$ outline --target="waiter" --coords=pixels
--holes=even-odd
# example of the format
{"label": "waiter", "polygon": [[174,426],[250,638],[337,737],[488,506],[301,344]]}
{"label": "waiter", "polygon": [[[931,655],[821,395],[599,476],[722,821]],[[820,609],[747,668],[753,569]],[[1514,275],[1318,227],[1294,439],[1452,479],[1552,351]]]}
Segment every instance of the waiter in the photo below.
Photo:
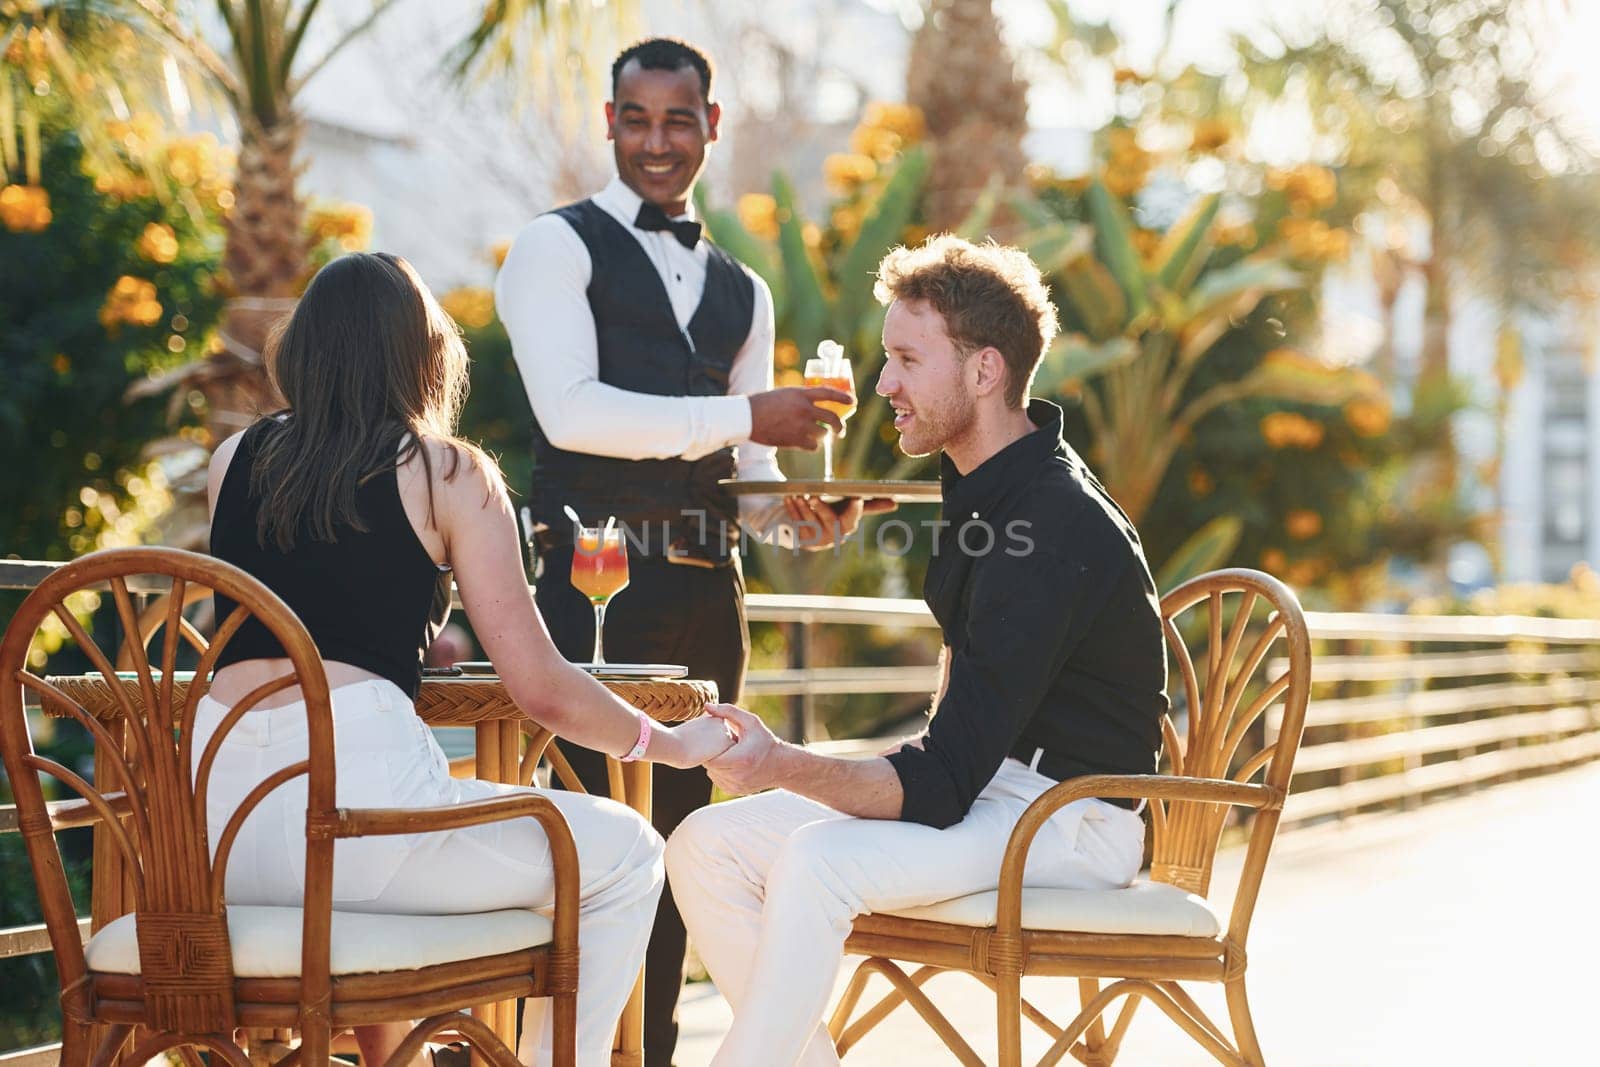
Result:
{"label": "waiter", "polygon": [[[820,549],[852,533],[862,513],[861,501],[831,506],[810,498],[735,498],[717,485],[719,478],[779,480],[775,447],[816,448],[826,428],[843,429],[837,417],[815,401],[851,399],[833,389],[772,388],[774,324],[770,291],[758,276],[704,238],[691,206],[692,191],[718,129],[721,108],[710,100],[711,67],[703,53],[676,39],[652,38],[625,49],[612,64],[612,99],[604,108],[618,175],[597,195],[537,217],[517,235],[496,282],[496,302],[533,410],[536,465],[530,501],[543,566],[536,601],[560,650],[570,660],[588,660],[593,643],[593,611],[587,599],[570,585],[574,528],[562,509],[570,505],[589,527],[615,517],[629,534],[630,584],[606,619],[608,659],[686,664],[692,677],[714,680],[723,701],[739,700],[749,651],[738,550],[740,525],[782,544]],[[675,1014],[685,950],[685,930],[669,892],[661,902],[646,961],[644,1040],[646,1067],[670,1065],[677,1035]],[[705,771],[654,769],[654,824],[664,837],[711,796]],[[568,757],[590,793],[609,793],[604,754],[569,748]]]}

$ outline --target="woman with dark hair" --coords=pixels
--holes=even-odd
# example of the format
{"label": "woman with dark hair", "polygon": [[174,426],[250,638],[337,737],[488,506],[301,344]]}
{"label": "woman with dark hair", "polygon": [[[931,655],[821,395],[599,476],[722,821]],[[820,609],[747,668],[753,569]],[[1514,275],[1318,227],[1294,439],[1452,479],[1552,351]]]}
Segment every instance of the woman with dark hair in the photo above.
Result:
{"label": "woman with dark hair", "polygon": [[[480,642],[520,708],[534,721],[578,745],[679,767],[696,766],[731,743],[720,720],[709,718],[672,728],[659,727],[558,654],[528,590],[512,508],[493,459],[453,435],[468,381],[468,359],[457,329],[404,259],[384,254],[352,254],[320,270],[268,351],[268,368],[288,407],[222,443],[210,464],[211,552],[259,577],[298,613],[323,655],[333,696],[339,803],[344,806],[417,807],[462,803],[516,791],[517,787],[450,777],[446,759],[413,709],[424,651],[444,621],[452,573]],[[522,819],[442,833],[340,841],[335,848],[334,897],[336,909],[393,913],[458,913],[551,906],[553,889],[546,841],[535,820]],[[578,1062],[607,1064],[614,1025],[640,967],[663,879],[661,839],[634,811],[606,799],[551,791],[571,827],[579,851],[581,980],[578,1002]],[[298,904],[303,894],[305,788],[302,779],[278,789],[245,821],[227,872],[227,898],[242,904]],[[299,689],[289,689],[249,711],[224,739],[212,774],[207,816],[214,838],[250,790],[273,771],[305,758],[307,741]],[[285,670],[282,647],[253,620],[229,642],[196,718],[198,754],[234,702]],[[546,1062],[550,1048],[544,1001],[529,1000],[520,1055],[525,1062]],[[400,1024],[357,1029],[364,1063],[382,1064],[407,1030]],[[233,608],[219,596],[219,618]]]}

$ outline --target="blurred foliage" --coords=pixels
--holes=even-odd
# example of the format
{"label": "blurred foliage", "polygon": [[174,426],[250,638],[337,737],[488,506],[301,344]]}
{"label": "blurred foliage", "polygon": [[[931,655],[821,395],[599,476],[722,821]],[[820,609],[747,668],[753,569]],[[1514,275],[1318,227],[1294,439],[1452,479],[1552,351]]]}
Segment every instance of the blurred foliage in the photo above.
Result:
{"label": "blurred foliage", "polygon": [[1418,598],[1407,607],[1410,614],[1428,614],[1488,616],[1524,616],[1546,618],[1588,620],[1600,619],[1600,576],[1589,564],[1578,564],[1572,571],[1567,581],[1562,583],[1510,583],[1477,591],[1467,596],[1446,596]]}
{"label": "blurred foliage", "polygon": [[1022,240],[1052,278],[1065,331],[1041,368],[1034,391],[1059,396],[1071,407],[1072,436],[1139,526],[1164,585],[1225,562],[1260,567],[1301,586],[1319,586],[1336,605],[1353,606],[1371,598],[1390,557],[1428,560],[1449,543],[1480,532],[1451,491],[1415,476],[1418,461],[1449,440],[1449,419],[1466,404],[1462,388],[1446,380],[1398,405],[1385,383],[1324,336],[1319,304],[1322,276],[1362,246],[1351,226],[1370,205],[1340,171],[1311,161],[1272,167],[1248,153],[1238,112],[1213,105],[1222,80],[1187,68],[1168,77],[1137,72],[1103,33],[1094,50],[1059,48],[1077,64],[1109,67],[1118,116],[1100,133],[1091,174],[1064,178],[1041,168],[1033,172],[1035,202],[1022,208],[1034,227]]}
{"label": "blurred foliage", "polygon": [[[1542,82],[1539,55],[1566,27],[1566,7],[1529,0],[1343,0],[1329,6],[1326,18],[1294,28],[1272,21],[1236,44],[1244,78],[1227,79],[1186,71],[1192,94],[1180,103],[1245,124],[1291,100],[1298,105],[1381,243],[1396,242],[1426,270],[1430,288],[1465,282],[1508,311],[1517,306],[1548,308],[1585,288],[1600,224],[1592,150]],[[1416,247],[1381,224],[1415,218],[1433,231],[1427,247]]]}
{"label": "blurred foliage", "polygon": [[[532,439],[533,414],[512,353],[511,344],[502,324],[492,313],[493,295],[486,289],[456,289],[441,296],[441,303],[462,327],[472,361],[471,389],[461,415],[459,434],[478,443],[498,459],[514,504],[525,503],[533,472]],[[469,301],[471,318],[463,318],[462,301]],[[486,305],[489,318],[478,318],[477,309]]]}
{"label": "blurred foliage", "polygon": [[150,179],[86,171],[82,138],[46,115],[40,134],[40,185],[28,186],[30,202],[47,206],[21,222],[9,215],[0,220],[0,357],[7,373],[7,388],[0,396],[0,443],[8,456],[29,458],[0,474],[0,509],[6,516],[4,551],[14,558],[67,559],[96,548],[138,542],[168,505],[168,470],[148,446],[179,422],[177,444],[193,446],[197,433],[186,394],[161,401],[140,393],[163,373],[208,348],[222,302],[211,283],[220,256],[219,208],[207,175],[215,144],[202,138],[167,140],[159,151],[167,164]]}
{"label": "blurred foliage", "polygon": [[[157,116],[155,122],[209,119],[236,133],[240,147],[226,199],[237,208],[224,217],[223,280],[229,300],[223,332],[230,343],[202,353],[167,382],[179,396],[201,392],[213,445],[256,413],[279,405],[258,357],[271,327],[318,266],[319,246],[358,247],[365,241],[359,217],[308,218],[300,182],[301,103],[305,86],[397,5],[397,0],[330,6],[315,0],[220,0],[203,8],[162,0],[11,0],[0,4],[0,153],[7,168],[25,166],[31,184],[38,184],[37,131],[42,105],[68,110],[99,167],[109,172],[124,158],[148,171],[137,153],[99,132],[127,114]],[[536,73],[556,84],[581,58],[590,27],[633,12],[632,0],[601,0],[579,5],[538,0],[493,0],[450,52],[448,64],[460,78],[473,72],[518,77]],[[180,492],[187,511],[195,511],[197,488],[190,482]],[[22,130],[22,159],[15,158],[15,131]],[[27,204],[0,208],[27,215]]]}
{"label": "blurred foliage", "polygon": [[[1272,17],[1235,42],[1240,69],[1224,74],[1185,69],[1160,103],[1168,116],[1203,117],[1248,130],[1260,119],[1283,130],[1291,115],[1310,150],[1336,170],[1376,284],[1389,337],[1375,355],[1374,368],[1403,403],[1414,393],[1418,408],[1448,403],[1450,373],[1461,366],[1454,324],[1468,301],[1491,307],[1502,348],[1514,344],[1524,316],[1547,317],[1591,343],[1581,322],[1594,308],[1596,248],[1600,246],[1600,176],[1592,142],[1578,129],[1544,68],[1544,57],[1570,26],[1570,5],[1531,0],[1337,0],[1315,20]],[[1497,461],[1469,469],[1458,462],[1454,440],[1447,435],[1413,465],[1406,490],[1427,499],[1435,515],[1463,511],[1477,484],[1499,496]],[[1398,373],[1393,342],[1395,300],[1403,283],[1419,280],[1424,292],[1420,357],[1414,378]],[[1504,394],[1515,380],[1496,365],[1502,396],[1492,404],[1503,446],[1506,412]]]}

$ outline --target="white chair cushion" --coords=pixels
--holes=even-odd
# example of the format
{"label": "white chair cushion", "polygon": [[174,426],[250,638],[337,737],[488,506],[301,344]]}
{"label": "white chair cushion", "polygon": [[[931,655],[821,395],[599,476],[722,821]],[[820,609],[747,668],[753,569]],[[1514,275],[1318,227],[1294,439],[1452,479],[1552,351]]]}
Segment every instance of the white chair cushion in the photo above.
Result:
{"label": "white chair cushion", "polygon": [[[1067,932],[1215,937],[1223,927],[1206,899],[1166,883],[1142,881],[1120,890],[1023,889],[1022,896],[1022,926],[1027,929]],[[927,920],[969,927],[993,926],[997,919],[998,891],[987,891],[923,906],[884,913],[899,917]]]}
{"label": "white chair cushion", "polygon": [[[331,974],[338,975],[401,971],[509,952],[549,943],[552,938],[552,921],[535,912],[520,909],[457,915],[394,915],[333,911],[330,938]],[[289,907],[229,906],[227,916],[235,975],[242,978],[298,978],[301,968],[302,910]],[[107,925],[85,945],[86,962],[91,970],[124,974],[141,974],[134,914],[128,914]]]}

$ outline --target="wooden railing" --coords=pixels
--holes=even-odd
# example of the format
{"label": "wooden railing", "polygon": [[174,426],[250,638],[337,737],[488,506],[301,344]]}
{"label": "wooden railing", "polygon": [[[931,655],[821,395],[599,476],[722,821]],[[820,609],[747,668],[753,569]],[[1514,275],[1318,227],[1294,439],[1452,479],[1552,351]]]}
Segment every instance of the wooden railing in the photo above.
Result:
{"label": "wooden railing", "polygon": [[[1285,821],[1303,823],[1416,804],[1430,794],[1472,788],[1497,778],[1549,770],[1600,756],[1600,622],[1512,617],[1422,616],[1309,612],[1306,619],[1315,641],[1314,692]],[[751,594],[746,603],[750,622],[785,627],[789,652],[787,667],[750,671],[746,695],[788,697],[792,734],[803,737],[814,696],[832,694],[931,693],[938,679],[932,664],[875,667],[814,665],[811,661],[812,636],[817,627],[867,625],[931,630],[936,624],[920,600]],[[0,959],[49,951],[48,939],[40,925],[0,930]],[[50,564],[0,561],[0,588],[30,588],[53,568]],[[56,1063],[57,1045],[0,1054],[0,1067],[33,1067]],[[867,752],[879,747],[881,739],[864,738],[830,743],[837,752]],[[15,808],[0,807],[0,834],[16,830]],[[1276,726],[1270,712],[1264,729]]]}

